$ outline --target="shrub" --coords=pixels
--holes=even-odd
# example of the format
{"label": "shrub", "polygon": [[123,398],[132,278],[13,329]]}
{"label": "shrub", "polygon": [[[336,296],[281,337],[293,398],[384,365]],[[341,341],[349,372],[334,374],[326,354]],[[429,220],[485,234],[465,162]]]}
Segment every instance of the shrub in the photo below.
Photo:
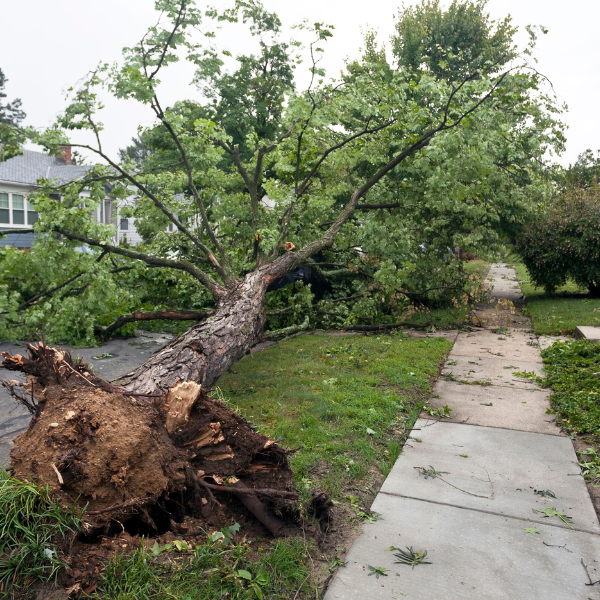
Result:
{"label": "shrub", "polygon": [[545,289],[549,294],[570,279],[580,286],[587,288],[593,297],[600,297],[600,186],[593,182],[587,189],[571,188],[561,195],[549,209],[542,214],[525,230],[520,239],[517,248],[528,270],[532,283]]}

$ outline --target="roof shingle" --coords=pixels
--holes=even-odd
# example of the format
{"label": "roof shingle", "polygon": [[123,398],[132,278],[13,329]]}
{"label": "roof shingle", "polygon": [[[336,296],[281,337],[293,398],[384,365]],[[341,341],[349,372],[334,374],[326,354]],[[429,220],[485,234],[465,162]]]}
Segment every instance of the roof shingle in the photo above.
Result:
{"label": "roof shingle", "polygon": [[0,181],[35,185],[39,179],[57,179],[60,184],[67,183],[84,175],[92,167],[66,164],[60,159],[40,152],[23,150],[23,154],[0,163]]}

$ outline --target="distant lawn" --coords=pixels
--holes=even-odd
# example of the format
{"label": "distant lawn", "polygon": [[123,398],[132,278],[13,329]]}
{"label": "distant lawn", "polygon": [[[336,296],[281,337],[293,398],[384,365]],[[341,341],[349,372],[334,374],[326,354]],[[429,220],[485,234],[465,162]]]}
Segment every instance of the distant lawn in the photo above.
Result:
{"label": "distant lawn", "polygon": [[526,310],[532,319],[535,333],[545,335],[573,335],[576,326],[582,325],[595,326],[600,326],[600,299],[591,299],[586,291],[579,288],[571,282],[557,290],[554,294],[546,295],[543,289],[536,287],[529,283],[529,277],[526,267],[522,264],[516,263],[515,266],[522,290],[526,297]]}
{"label": "distant lawn", "polygon": [[290,458],[300,490],[317,487],[324,488],[338,501],[355,505],[359,498],[366,500],[378,490],[370,486],[389,472],[430,391],[439,367],[452,344],[443,338],[413,338],[400,333],[390,335],[364,336],[304,335],[282,342],[275,347],[244,358],[219,380],[218,385],[225,399],[261,431],[281,442],[286,447],[297,450]]}

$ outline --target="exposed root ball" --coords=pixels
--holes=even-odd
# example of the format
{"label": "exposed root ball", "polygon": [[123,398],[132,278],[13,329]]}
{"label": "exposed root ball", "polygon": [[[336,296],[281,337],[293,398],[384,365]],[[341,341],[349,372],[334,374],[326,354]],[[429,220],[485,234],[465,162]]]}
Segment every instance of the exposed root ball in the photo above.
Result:
{"label": "exposed root ball", "polygon": [[186,500],[185,513],[200,518],[218,509],[218,503],[237,502],[238,493],[210,491],[220,485],[266,490],[269,494],[246,497],[242,503],[275,534],[282,531],[282,525],[273,514],[295,509],[293,477],[285,451],[271,439],[259,434],[241,417],[221,402],[213,399],[193,381],[180,384],[163,396],[136,396],[92,375],[86,365],[72,360],[69,354],[41,344],[28,346],[29,358],[3,353],[2,367],[27,373],[27,383],[21,387],[14,381],[2,383],[15,398],[28,403],[34,415],[28,430],[16,438],[11,453],[11,468],[16,477],[50,485],[62,499],[87,507],[87,520],[95,530],[112,520],[125,521],[134,513],[149,514],[147,508],[177,493]]}

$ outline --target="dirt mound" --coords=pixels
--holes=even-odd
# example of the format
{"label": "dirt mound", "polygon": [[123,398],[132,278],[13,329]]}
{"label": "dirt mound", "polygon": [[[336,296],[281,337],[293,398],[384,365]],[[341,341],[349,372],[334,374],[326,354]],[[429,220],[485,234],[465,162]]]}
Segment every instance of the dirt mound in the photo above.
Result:
{"label": "dirt mound", "polygon": [[94,376],[82,362],[72,360],[69,354],[41,344],[28,346],[29,358],[3,353],[2,367],[26,373],[26,384],[10,381],[2,383],[15,398],[28,407],[34,416],[28,430],[16,438],[11,453],[11,469],[16,477],[50,485],[61,499],[85,507],[90,531],[107,530],[111,522],[125,523],[129,520],[140,519],[152,530],[158,531],[157,514],[174,516],[173,505],[177,506],[177,521],[189,516],[211,525],[243,506],[275,535],[283,532],[283,523],[274,515],[295,511],[297,496],[294,491],[294,480],[285,451],[272,440],[258,433],[241,417],[221,402],[213,399],[194,382],[180,383],[162,396],[135,395]]}

